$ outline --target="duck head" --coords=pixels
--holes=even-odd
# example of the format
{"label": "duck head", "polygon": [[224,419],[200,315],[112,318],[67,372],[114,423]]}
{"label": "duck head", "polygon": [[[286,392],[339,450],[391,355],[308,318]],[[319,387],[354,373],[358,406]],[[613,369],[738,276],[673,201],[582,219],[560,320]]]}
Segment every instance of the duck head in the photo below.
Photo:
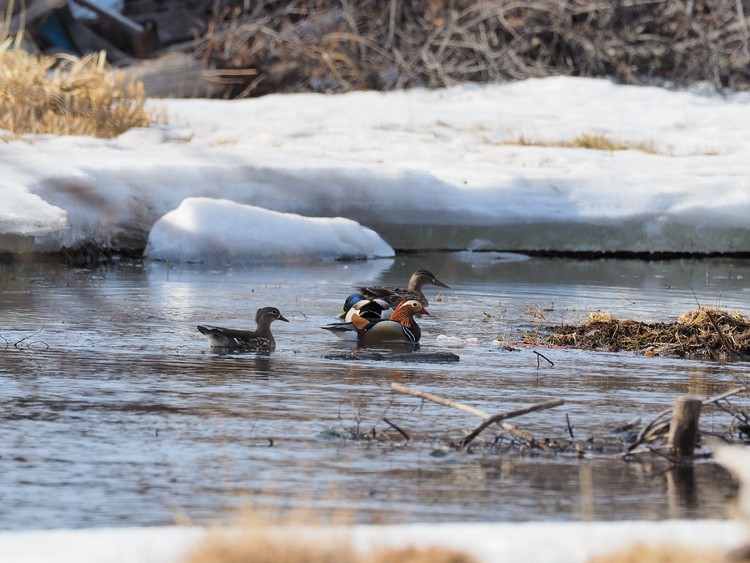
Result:
{"label": "duck head", "polygon": [[277,308],[273,307],[265,307],[257,310],[256,315],[256,323],[261,324],[269,324],[275,320],[279,320],[289,322],[280,312]]}
{"label": "duck head", "polygon": [[424,269],[419,269],[413,273],[409,281],[409,288],[419,290],[425,285],[429,284],[448,289],[450,288],[448,285],[437,279],[435,275],[431,271]]}

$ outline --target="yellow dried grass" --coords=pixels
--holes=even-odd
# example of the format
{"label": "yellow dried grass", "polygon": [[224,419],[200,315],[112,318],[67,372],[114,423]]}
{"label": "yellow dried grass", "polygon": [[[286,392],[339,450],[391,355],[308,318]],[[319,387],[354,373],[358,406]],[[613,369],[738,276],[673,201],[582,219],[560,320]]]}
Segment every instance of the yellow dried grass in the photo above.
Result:
{"label": "yellow dried grass", "polygon": [[719,563],[727,561],[724,554],[717,550],[697,550],[684,547],[666,545],[662,546],[653,546],[638,545],[614,553],[593,557],[587,563]]}
{"label": "yellow dried grass", "polygon": [[15,135],[30,134],[85,135],[106,138],[115,137],[134,127],[146,127],[158,121],[164,120],[145,108],[147,99],[141,82],[126,79],[122,73],[107,66],[104,51],[81,58],[65,55],[51,56],[31,54],[15,47],[15,41],[6,37],[0,44],[0,127]]}
{"label": "yellow dried grass", "polygon": [[523,135],[509,144],[514,144],[522,146],[558,147],[569,148],[576,148],[614,152],[615,151],[635,150],[651,154],[657,154],[657,151],[652,147],[644,143],[629,144],[624,142],[615,141],[604,135],[583,134],[568,141],[539,141],[527,138]]}
{"label": "yellow dried grass", "polygon": [[[188,553],[184,563],[476,563],[476,559],[467,553],[439,546],[392,548],[381,548],[366,552],[356,550],[347,534],[346,523],[351,518],[346,514],[334,514],[326,526],[315,513],[308,509],[302,508],[285,513],[249,508],[243,512],[238,525],[228,528],[218,527],[211,530],[205,540]],[[328,528],[332,524],[342,527]]]}

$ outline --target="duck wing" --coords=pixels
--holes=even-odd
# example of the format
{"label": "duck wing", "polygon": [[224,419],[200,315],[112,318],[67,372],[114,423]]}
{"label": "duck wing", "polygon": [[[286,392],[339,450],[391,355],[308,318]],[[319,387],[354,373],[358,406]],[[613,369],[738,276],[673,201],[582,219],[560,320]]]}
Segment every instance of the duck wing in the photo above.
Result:
{"label": "duck wing", "polygon": [[254,331],[224,328],[225,327],[203,326],[197,326],[198,331],[206,337],[212,347],[223,348],[227,348],[231,350],[243,350],[265,352],[269,352],[275,350],[275,342],[272,336],[260,335]]}

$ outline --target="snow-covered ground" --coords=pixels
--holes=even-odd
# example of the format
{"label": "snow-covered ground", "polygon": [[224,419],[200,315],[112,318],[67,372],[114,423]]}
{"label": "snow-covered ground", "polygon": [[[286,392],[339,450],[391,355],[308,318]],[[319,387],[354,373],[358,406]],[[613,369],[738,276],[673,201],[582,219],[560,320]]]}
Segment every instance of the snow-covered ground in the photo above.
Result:
{"label": "snow-covered ground", "polygon": [[[466,85],[438,91],[360,92],[341,95],[276,95],[241,101],[195,100],[152,100],[152,106],[167,111],[171,125],[131,131],[113,140],[45,136],[6,141],[0,149],[0,250],[53,250],[85,242],[114,247],[143,248],[151,233],[150,247],[164,249],[157,256],[173,260],[196,259],[197,247],[180,243],[189,236],[190,222],[182,222],[182,230],[151,228],[190,197],[223,199],[272,211],[327,218],[344,217],[371,228],[394,248],[491,248],[507,250],[730,252],[750,251],[746,217],[750,216],[750,93],[721,96],[706,91],[678,92],[652,87],[619,86],[605,80],[557,77],[496,85]],[[310,242],[313,223],[279,223],[279,215],[257,213],[251,222],[242,218],[247,208],[226,206],[220,222],[210,212],[194,223],[193,238],[201,240],[213,259],[263,259],[261,235],[272,237],[292,254],[344,256],[352,252],[347,240],[320,248]],[[637,148],[621,151],[606,151],[554,146],[584,135],[598,135]],[[215,253],[218,241],[234,240],[223,256]],[[332,235],[346,239],[353,230]]]}
{"label": "snow-covered ground", "polygon": [[[388,547],[425,546],[443,546],[474,555],[480,562],[537,563],[585,563],[593,556],[611,553],[636,545],[678,545],[703,551],[715,550],[721,553],[743,545],[747,539],[747,531],[737,523],[707,520],[688,521],[675,520],[653,522],[639,521],[575,523],[545,522],[486,524],[416,524],[392,526],[356,526],[348,528],[279,529],[280,537],[313,537],[318,541],[341,541],[347,537],[355,548],[364,552]],[[138,528],[9,532],[0,532],[0,561],[25,563],[181,563],[189,551],[206,537],[207,529],[192,527],[163,527],[159,528]]]}

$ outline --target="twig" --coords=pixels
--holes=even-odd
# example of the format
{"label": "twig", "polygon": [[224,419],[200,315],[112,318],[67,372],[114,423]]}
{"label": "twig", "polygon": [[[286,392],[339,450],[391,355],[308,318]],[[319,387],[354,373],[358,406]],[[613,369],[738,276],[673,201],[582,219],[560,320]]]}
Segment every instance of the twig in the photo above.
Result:
{"label": "twig", "polygon": [[571,438],[573,440],[575,439],[574,436],[573,430],[570,422],[569,415],[566,413],[565,417],[568,431]]}
{"label": "twig", "polygon": [[536,403],[522,408],[497,414],[486,419],[478,425],[462,440],[461,444],[465,447],[472,441],[484,430],[488,427],[505,419],[512,418],[540,410],[544,410],[565,404],[563,399],[552,399],[540,403]]}
{"label": "twig", "polygon": [[40,329],[33,333],[28,335],[14,343],[14,348],[19,348],[19,345],[28,339],[32,337],[37,335],[43,331],[46,326],[47,325],[43,325]]}
{"label": "twig", "polygon": [[552,366],[556,365],[555,364],[545,356],[542,354],[534,350],[533,353],[537,355],[537,369],[540,367],[539,362],[539,358],[543,358],[545,360]]}
{"label": "twig", "polygon": [[614,433],[621,433],[626,432],[637,426],[641,423],[641,417],[636,417],[635,419],[629,422],[625,423],[608,431]]}
{"label": "twig", "polygon": [[[515,426],[506,422],[501,422],[505,418],[510,418],[540,409],[537,404],[514,411],[493,416],[485,412],[470,406],[452,401],[425,391],[415,390],[394,382],[390,385],[394,392],[410,395],[427,400],[465,412],[480,417],[485,422],[490,421],[487,426],[496,423],[514,437],[526,443],[530,446],[540,445],[540,443],[529,434],[520,430]],[[564,402],[560,399],[556,399],[560,405]],[[461,444],[465,445],[465,437]],[[478,431],[484,431],[485,427]],[[470,441],[477,436],[473,436]]]}
{"label": "twig", "polygon": [[405,440],[410,441],[410,438],[408,434],[399,427],[387,419],[388,418],[383,417],[382,420],[387,424],[394,429],[403,436]]}
{"label": "twig", "polygon": [[722,344],[728,353],[735,355],[746,360],[747,356],[736,350],[728,341],[726,337],[716,321],[714,316],[709,309],[704,309],[712,325],[716,331]]}

